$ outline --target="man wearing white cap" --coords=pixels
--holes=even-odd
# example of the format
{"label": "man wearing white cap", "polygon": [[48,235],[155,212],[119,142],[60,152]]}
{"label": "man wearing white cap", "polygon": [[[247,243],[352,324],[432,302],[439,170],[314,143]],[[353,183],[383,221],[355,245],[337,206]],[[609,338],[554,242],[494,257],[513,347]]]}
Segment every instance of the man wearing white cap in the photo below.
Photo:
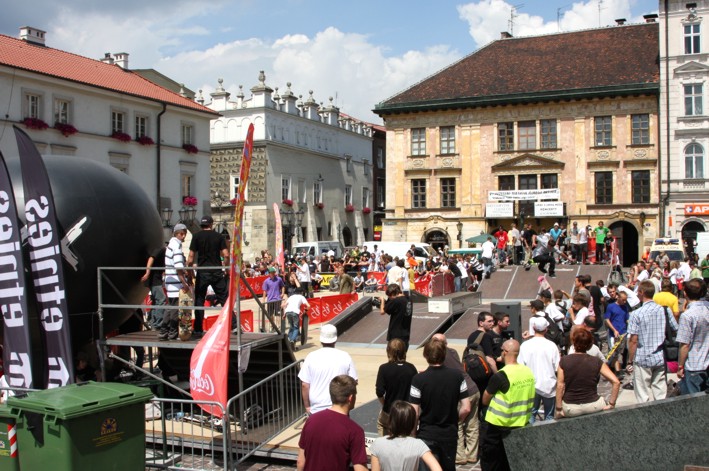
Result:
{"label": "man wearing white cap", "polygon": [[560,358],[559,350],[555,343],[545,338],[546,333],[549,325],[547,320],[543,317],[534,316],[531,320],[534,336],[521,344],[518,362],[529,367],[533,372],[535,380],[535,395],[530,423],[533,423],[536,415],[542,404],[544,409],[544,420],[553,420],[554,416],[557,380],[556,373]]}
{"label": "man wearing white cap", "polygon": [[309,416],[332,406],[329,389],[331,380],[339,375],[349,375],[356,380],[358,379],[353,360],[347,352],[334,348],[337,340],[337,329],[334,325],[326,324],[321,327],[320,335],[321,349],[308,353],[298,376],[302,383],[301,390],[303,403]]}

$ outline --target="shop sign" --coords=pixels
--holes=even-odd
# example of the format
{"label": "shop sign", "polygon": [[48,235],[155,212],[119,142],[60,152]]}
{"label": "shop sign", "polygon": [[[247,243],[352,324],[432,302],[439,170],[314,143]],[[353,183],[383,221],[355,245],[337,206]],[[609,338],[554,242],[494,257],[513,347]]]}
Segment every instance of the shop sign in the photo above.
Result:
{"label": "shop sign", "polygon": [[531,200],[538,200],[542,199],[555,200],[560,200],[560,189],[556,188],[557,189],[541,189],[519,190],[495,191],[489,191],[489,200],[494,201],[508,201]]}
{"label": "shop sign", "polygon": [[534,216],[538,218],[545,217],[559,217],[563,216],[563,202],[534,202]]}
{"label": "shop sign", "polygon": [[684,216],[704,216],[709,215],[709,204],[684,204]]}
{"label": "shop sign", "polygon": [[514,209],[514,203],[486,203],[486,218],[512,218]]}

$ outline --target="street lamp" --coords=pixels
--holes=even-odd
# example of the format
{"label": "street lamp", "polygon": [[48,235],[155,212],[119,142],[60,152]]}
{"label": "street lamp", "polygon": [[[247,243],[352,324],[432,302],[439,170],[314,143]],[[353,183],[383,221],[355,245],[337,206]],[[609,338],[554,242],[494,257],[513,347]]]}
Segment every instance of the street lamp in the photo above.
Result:
{"label": "street lamp", "polygon": [[458,231],[458,235],[457,236],[459,243],[459,248],[462,248],[462,239],[463,241],[462,234],[463,224],[462,222],[458,222],[456,226]]}
{"label": "street lamp", "polygon": [[185,223],[190,223],[195,220],[196,213],[196,209],[192,206],[184,206],[178,211],[180,219],[180,222]]}
{"label": "street lamp", "polygon": [[172,213],[173,215],[173,210],[169,208],[162,208],[160,212],[161,218],[162,223],[164,228],[168,228],[172,227],[171,221]]}
{"label": "street lamp", "polygon": [[300,209],[298,210],[282,210],[281,215],[284,222],[283,227],[285,248],[290,254],[292,247],[292,238],[300,233],[295,229],[301,227],[304,214],[304,210]]}

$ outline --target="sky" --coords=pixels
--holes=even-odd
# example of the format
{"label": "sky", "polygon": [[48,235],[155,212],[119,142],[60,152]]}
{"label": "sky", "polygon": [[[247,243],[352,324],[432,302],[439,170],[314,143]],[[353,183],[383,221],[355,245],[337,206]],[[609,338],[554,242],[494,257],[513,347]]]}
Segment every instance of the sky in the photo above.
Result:
{"label": "sky", "polygon": [[20,26],[32,26],[46,31],[47,46],[98,59],[106,53],[126,52],[130,54],[129,67],[134,69],[153,68],[195,91],[201,90],[208,103],[220,77],[233,98],[242,84],[247,99],[261,69],[265,72],[267,85],[282,92],[290,81],[293,93],[307,98],[311,90],[316,101],[328,104],[331,96],[341,111],[360,120],[380,124],[382,120],[371,111],[375,105],[395,95],[500,37],[504,30],[517,37],[553,33],[613,25],[616,18],[625,18],[628,23],[641,23],[645,14],[658,12],[658,2],[647,0],[593,0],[568,3],[564,0],[483,0],[467,2],[408,0],[353,1],[329,0],[277,0],[270,2],[251,0],[124,0],[117,2],[90,0],[30,0],[6,3],[0,16],[0,34],[17,37]]}

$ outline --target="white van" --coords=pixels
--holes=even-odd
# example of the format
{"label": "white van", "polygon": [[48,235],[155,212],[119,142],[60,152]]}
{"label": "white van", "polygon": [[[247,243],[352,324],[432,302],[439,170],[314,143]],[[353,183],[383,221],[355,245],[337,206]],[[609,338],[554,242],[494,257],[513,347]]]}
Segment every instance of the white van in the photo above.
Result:
{"label": "white van", "polygon": [[673,238],[656,238],[651,246],[648,261],[654,261],[661,252],[665,252],[667,254],[670,261],[683,261],[685,257],[685,253],[683,243],[681,239]]}
{"label": "white van", "polygon": [[420,263],[424,263],[430,258],[437,254],[430,244],[421,242],[397,242],[375,241],[367,241],[363,244],[367,249],[368,251],[373,252],[375,244],[378,250],[391,256],[405,259],[407,251],[414,245],[414,258]]}
{"label": "white van", "polygon": [[303,242],[295,244],[292,248],[292,256],[304,255],[313,257],[321,255],[330,251],[331,250],[335,252],[335,257],[338,258],[342,257],[343,253],[343,246],[339,241],[336,240],[332,241],[323,241]]}

